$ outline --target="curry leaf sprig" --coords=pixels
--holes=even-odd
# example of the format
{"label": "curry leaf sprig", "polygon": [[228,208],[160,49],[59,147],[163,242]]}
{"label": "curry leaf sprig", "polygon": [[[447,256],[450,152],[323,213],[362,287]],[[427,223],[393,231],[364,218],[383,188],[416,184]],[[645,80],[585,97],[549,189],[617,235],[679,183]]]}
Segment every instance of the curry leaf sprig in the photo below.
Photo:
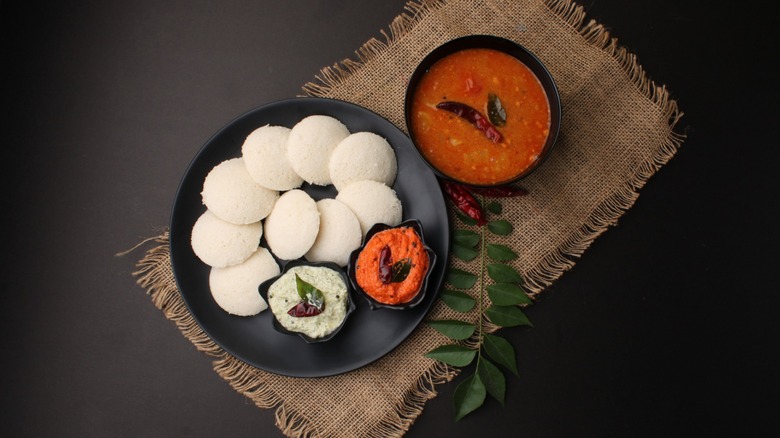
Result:
{"label": "curry leaf sprig", "polygon": [[[456,388],[454,396],[455,417],[457,421],[482,406],[488,394],[503,406],[505,402],[506,379],[502,368],[518,376],[515,350],[509,341],[499,335],[485,332],[486,321],[500,327],[533,326],[519,306],[530,305],[532,301],[522,288],[523,279],[520,273],[506,263],[516,259],[519,255],[507,245],[487,241],[492,237],[510,235],[513,230],[512,224],[505,220],[493,219],[478,227],[476,232],[470,229],[456,229],[453,233],[452,255],[468,263],[478,259],[478,273],[450,267],[447,273],[446,281],[450,287],[442,290],[441,299],[449,308],[462,313],[477,312],[477,320],[474,324],[459,320],[436,320],[428,322],[432,327],[455,342],[429,351],[426,356],[455,367],[466,367],[476,362],[473,373],[465,378]],[[493,215],[501,215],[503,208],[499,201],[492,201],[485,206],[485,210]],[[466,225],[473,227],[478,225],[476,219],[457,213],[458,219]],[[470,290],[477,286],[475,297],[463,291]],[[489,306],[484,299],[485,292],[490,300]],[[480,196],[480,204],[484,205],[484,198]]]}

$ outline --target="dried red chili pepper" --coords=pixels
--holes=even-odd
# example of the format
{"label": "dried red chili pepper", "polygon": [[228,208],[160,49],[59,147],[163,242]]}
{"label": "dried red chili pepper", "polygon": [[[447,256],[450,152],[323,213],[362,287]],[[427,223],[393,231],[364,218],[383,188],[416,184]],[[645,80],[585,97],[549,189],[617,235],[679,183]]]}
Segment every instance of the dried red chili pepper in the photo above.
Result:
{"label": "dried red chili pepper", "polygon": [[498,198],[507,197],[513,197],[524,196],[528,194],[527,190],[522,188],[511,186],[500,186],[496,187],[471,187],[468,189],[474,193],[489,197],[494,197]]}
{"label": "dried red chili pepper", "polygon": [[387,245],[385,245],[380,252],[379,261],[379,279],[383,284],[387,284],[391,282],[392,278],[392,256],[390,247]]}
{"label": "dried red chili pepper", "polygon": [[477,221],[477,224],[481,226],[487,223],[486,215],[480,204],[473,196],[464,185],[459,184],[449,181],[444,181],[442,182],[445,192],[458,208],[469,217]]}
{"label": "dried red chili pepper", "polygon": [[288,315],[295,317],[307,317],[319,315],[323,310],[307,302],[303,301],[297,304],[288,310]]}
{"label": "dried red chili pepper", "polygon": [[488,118],[483,115],[477,110],[465,104],[451,101],[444,101],[436,105],[437,108],[451,112],[468,121],[480,130],[484,132],[488,139],[495,143],[500,143],[503,139],[502,134],[490,122]]}

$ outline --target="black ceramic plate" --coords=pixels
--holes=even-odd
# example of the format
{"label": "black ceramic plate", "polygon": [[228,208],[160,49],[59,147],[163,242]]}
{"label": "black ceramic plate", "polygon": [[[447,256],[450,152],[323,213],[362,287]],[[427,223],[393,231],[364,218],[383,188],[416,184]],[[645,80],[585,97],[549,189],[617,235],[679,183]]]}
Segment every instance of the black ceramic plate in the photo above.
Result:
{"label": "black ceramic plate", "polygon": [[[173,207],[170,226],[171,257],[175,277],[183,298],[193,316],[207,334],[226,351],[249,364],[273,373],[297,377],[320,377],[344,373],[364,366],[382,357],[402,342],[418,325],[431,307],[443,282],[446,263],[439,263],[434,267],[424,302],[412,309],[397,311],[386,309],[371,311],[364,299],[354,299],[357,308],[338,335],[325,343],[309,344],[297,337],[282,334],[273,329],[271,312],[265,311],[254,317],[239,317],[227,314],[215,303],[209,291],[208,280],[210,268],[196,257],[190,246],[191,229],[199,216],[205,211],[200,194],[205,177],[214,166],[224,160],[240,156],[242,142],[254,129],[267,124],[291,127],[306,116],[320,114],[332,116],[343,122],[352,132],[370,131],[386,138],[395,150],[398,162],[398,174],[394,187],[403,205],[403,219],[417,218],[423,224],[428,244],[443,261],[449,249],[449,228],[444,200],[434,174],[418,156],[410,139],[390,122],[369,110],[343,101],[315,98],[296,98],[267,104],[238,117],[214,135],[199,151],[182,178]],[[336,196],[335,188],[304,185],[303,189],[316,199]]]}

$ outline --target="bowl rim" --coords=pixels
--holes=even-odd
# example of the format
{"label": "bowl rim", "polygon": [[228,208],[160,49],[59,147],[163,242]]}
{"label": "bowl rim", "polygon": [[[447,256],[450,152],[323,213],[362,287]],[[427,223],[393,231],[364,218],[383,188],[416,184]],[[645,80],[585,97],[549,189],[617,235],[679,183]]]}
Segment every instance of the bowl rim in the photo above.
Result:
{"label": "bowl rim", "polygon": [[271,285],[287,273],[291,269],[295,267],[302,266],[324,267],[336,271],[345,283],[347,291],[347,308],[345,316],[341,323],[331,333],[319,338],[313,338],[303,333],[290,330],[286,328],[280,323],[270,307],[269,301],[269,309],[272,319],[272,325],[275,330],[280,333],[290,335],[296,335],[301,338],[307,343],[318,343],[328,341],[337,335],[345,325],[351,314],[355,311],[356,307],[352,294],[352,289],[350,280],[343,267],[333,262],[311,262],[304,259],[296,259],[288,261],[279,274],[264,281],[258,287],[258,291],[263,299],[268,303],[268,291]]}
{"label": "bowl rim", "polygon": [[[413,72],[407,84],[404,103],[404,117],[408,135],[421,159],[434,173],[437,177],[464,185],[476,187],[495,187],[513,184],[527,177],[540,167],[552,151],[559,135],[562,118],[562,109],[559,90],[552,75],[544,63],[531,51],[517,42],[498,36],[486,34],[475,34],[454,38],[438,46],[431,51],[422,59]],[[480,184],[463,181],[446,174],[434,166],[422,153],[413,133],[411,120],[410,109],[413,96],[420,79],[430,68],[437,61],[450,54],[470,48],[484,48],[498,50],[515,58],[528,67],[541,83],[547,97],[550,108],[550,116],[551,120],[549,133],[538,159],[521,173],[506,180],[489,184]]]}
{"label": "bowl rim", "polygon": [[[437,259],[437,254],[426,244],[422,223],[416,219],[408,219],[396,225],[390,225],[383,223],[374,224],[368,231],[363,239],[360,246],[351,253],[347,267],[347,275],[351,283],[354,290],[366,300],[371,310],[375,310],[383,308],[395,310],[401,310],[413,308],[423,301],[426,295],[430,276]],[[372,297],[364,290],[360,286],[357,281],[356,274],[356,263],[359,255],[374,235],[382,231],[406,227],[411,228],[419,235],[429,259],[428,268],[424,276],[417,294],[408,302],[396,304],[389,304],[380,302]]]}

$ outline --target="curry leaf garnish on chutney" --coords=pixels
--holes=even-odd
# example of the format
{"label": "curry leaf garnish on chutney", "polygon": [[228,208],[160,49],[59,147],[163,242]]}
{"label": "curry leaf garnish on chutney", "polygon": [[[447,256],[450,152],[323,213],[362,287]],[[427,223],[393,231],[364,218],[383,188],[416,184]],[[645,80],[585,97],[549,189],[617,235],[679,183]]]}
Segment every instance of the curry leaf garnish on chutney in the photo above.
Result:
{"label": "curry leaf garnish on chutney", "polygon": [[321,291],[311,284],[305,281],[296,273],[295,275],[296,289],[301,301],[288,310],[288,314],[295,317],[307,317],[319,315],[324,309],[325,304],[324,295]]}
{"label": "curry leaf garnish on chutney", "polygon": [[392,255],[392,251],[389,245],[385,245],[380,252],[379,265],[379,277],[383,284],[394,283],[398,283],[404,281],[411,270],[412,263],[409,257],[393,262]]}

